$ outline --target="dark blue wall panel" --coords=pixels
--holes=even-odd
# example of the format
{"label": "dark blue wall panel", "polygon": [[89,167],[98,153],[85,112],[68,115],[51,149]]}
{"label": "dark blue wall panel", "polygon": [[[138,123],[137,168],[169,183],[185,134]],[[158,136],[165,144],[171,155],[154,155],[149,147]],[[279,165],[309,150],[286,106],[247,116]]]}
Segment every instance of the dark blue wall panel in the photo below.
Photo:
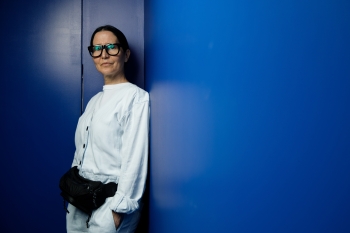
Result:
{"label": "dark blue wall panel", "polygon": [[26,1],[1,1],[0,6],[1,11],[0,20],[1,35],[0,40],[2,54],[0,61],[1,76],[0,95],[1,121],[0,126],[2,136],[0,142],[0,149],[1,167],[0,172],[1,180],[0,231],[8,233],[27,232],[41,232],[60,233],[65,232],[65,213],[62,199],[59,195],[58,180],[71,164],[71,159],[74,152],[74,133],[76,124],[80,111],[80,17],[81,13],[80,0]]}
{"label": "dark blue wall panel", "polygon": [[346,1],[211,1],[207,0],[165,1],[152,0],[147,2],[145,15],[146,86],[151,95],[151,138],[150,233],[221,232],[350,232],[350,203],[348,199],[350,192],[350,148],[349,144],[350,136],[350,44],[350,3]]}
{"label": "dark blue wall panel", "polygon": [[0,1],[0,17],[2,53],[0,64],[3,79],[0,88],[1,121],[0,126],[2,134],[0,153],[3,167],[0,172],[2,189],[1,220],[1,232],[65,232],[65,213],[62,199],[59,195],[58,180],[71,164],[74,152],[74,133],[81,107],[81,57],[85,66],[85,105],[92,96],[102,89],[103,78],[96,71],[86,49],[92,32],[98,25],[111,24],[120,28],[128,37],[132,53],[130,63],[126,70],[129,80],[141,87],[144,87],[143,14],[143,1],[97,1],[55,1],[27,1]]}

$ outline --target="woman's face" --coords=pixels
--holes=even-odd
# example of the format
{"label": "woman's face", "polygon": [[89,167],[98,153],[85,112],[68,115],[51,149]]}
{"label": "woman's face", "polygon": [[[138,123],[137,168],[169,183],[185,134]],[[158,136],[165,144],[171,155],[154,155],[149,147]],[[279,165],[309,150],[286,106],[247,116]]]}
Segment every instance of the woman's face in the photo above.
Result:
{"label": "woman's face", "polygon": [[[120,76],[124,76],[124,62],[128,61],[130,54],[130,50],[124,51],[121,47],[118,55],[112,56],[107,53],[105,49],[103,49],[101,57],[93,58],[93,60],[98,71],[106,77],[113,78],[117,78]],[[108,31],[100,31],[95,34],[93,41],[93,45],[104,45],[108,44],[119,43],[118,39],[112,32]]]}

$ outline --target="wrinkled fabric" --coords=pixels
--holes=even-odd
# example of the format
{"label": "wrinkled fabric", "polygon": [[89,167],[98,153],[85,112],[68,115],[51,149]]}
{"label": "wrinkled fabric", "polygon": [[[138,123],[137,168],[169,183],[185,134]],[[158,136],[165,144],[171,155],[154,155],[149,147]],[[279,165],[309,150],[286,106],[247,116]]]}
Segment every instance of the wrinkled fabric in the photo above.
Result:
{"label": "wrinkled fabric", "polygon": [[70,224],[67,224],[67,232],[70,233],[124,233],[131,233],[135,231],[139,222],[141,209],[140,208],[134,211],[133,213],[124,215],[121,225],[116,229],[113,218],[112,212],[108,206],[111,198],[107,198],[106,203],[98,209],[94,211],[89,222],[89,228],[86,227],[86,222],[88,215],[73,206],[69,204],[68,207],[69,214],[67,214],[67,221],[70,221]]}
{"label": "wrinkled fabric", "polygon": [[140,202],[144,190],[147,172],[149,117],[149,96],[147,92],[130,83],[122,83],[120,84],[104,86],[103,91],[95,95],[89,102],[84,113],[79,119],[75,136],[75,141],[76,149],[73,161],[72,166],[78,166],[79,174],[87,179],[100,181],[104,183],[113,182],[118,183],[118,189],[114,197],[109,198],[100,208],[93,212],[90,222],[90,228],[86,228],[87,215],[69,204],[68,208],[70,212],[67,216],[67,230],[69,233],[80,232],[116,232],[112,215],[112,210],[118,213],[125,213],[122,225],[117,232],[134,232],[129,230],[137,223],[139,214]]}

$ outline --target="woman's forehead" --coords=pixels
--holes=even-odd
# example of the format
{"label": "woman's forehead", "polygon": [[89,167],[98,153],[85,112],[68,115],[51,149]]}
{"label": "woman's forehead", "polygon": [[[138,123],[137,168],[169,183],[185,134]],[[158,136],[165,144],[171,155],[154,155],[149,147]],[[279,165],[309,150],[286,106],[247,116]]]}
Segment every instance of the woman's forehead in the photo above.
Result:
{"label": "woman's forehead", "polygon": [[101,31],[96,33],[93,40],[93,44],[110,43],[119,43],[119,41],[118,39],[112,32],[108,31]]}

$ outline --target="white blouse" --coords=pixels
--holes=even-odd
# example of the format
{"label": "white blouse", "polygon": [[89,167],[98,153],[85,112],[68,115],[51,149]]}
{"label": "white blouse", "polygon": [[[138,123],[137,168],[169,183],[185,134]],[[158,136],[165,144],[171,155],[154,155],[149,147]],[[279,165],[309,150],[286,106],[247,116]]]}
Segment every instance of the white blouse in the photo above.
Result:
{"label": "white blouse", "polygon": [[139,202],[144,191],[147,173],[148,151],[149,121],[149,97],[148,93],[135,85],[130,83],[122,83],[120,84],[104,86],[103,91],[95,95],[89,102],[84,113],[79,119],[75,136],[75,143],[76,149],[72,166],[78,166],[81,175],[86,178],[92,180],[98,180],[104,183],[113,182],[118,183],[118,189],[110,204],[109,208],[114,211],[120,213],[131,213],[139,208]]}

